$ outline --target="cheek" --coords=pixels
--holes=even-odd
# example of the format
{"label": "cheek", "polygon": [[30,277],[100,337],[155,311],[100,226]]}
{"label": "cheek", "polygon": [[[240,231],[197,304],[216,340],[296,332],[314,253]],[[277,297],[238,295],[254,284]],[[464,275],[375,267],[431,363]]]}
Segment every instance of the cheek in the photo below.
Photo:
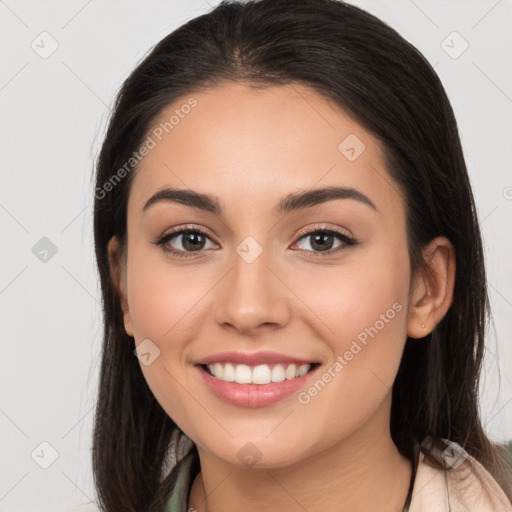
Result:
{"label": "cheek", "polygon": [[183,264],[168,260],[159,249],[148,248],[142,241],[136,240],[131,243],[127,266],[127,282],[128,302],[135,341],[137,345],[148,339],[155,345],[158,356],[153,364],[146,366],[141,363],[141,368],[151,388],[158,400],[177,402],[167,404],[166,410],[174,410],[182,405],[180,399],[183,395],[183,389],[173,376],[188,371],[191,361],[190,348],[194,345],[194,341],[205,337],[204,329],[211,311],[204,307],[218,279],[219,273],[206,263],[197,265]]}
{"label": "cheek", "polygon": [[194,320],[200,302],[209,289],[207,277],[205,270],[185,265],[181,265],[169,262],[158,250],[144,248],[141,244],[134,243],[128,263],[128,278],[127,282],[130,314],[134,330],[134,337],[137,342],[149,337],[158,345],[173,343],[173,347],[184,342],[191,334],[187,332],[197,325]]}
{"label": "cheek", "polygon": [[[188,364],[187,360],[188,346],[193,339],[201,337],[201,327],[205,323],[197,318],[201,299],[211,286],[194,272],[182,266],[171,264],[163,257],[135,242],[131,246],[128,261],[128,277],[127,284],[130,312],[136,345],[150,340],[153,354],[159,354],[147,365],[140,363],[141,370],[148,385],[156,399],[173,420],[182,428],[190,432],[194,422],[189,419],[197,417],[199,412],[192,410],[195,402],[190,399],[190,392],[183,391],[188,387],[185,381],[184,366]],[[204,422],[205,418],[198,416],[197,422]]]}
{"label": "cheek", "polygon": [[374,244],[374,247],[350,254],[338,265],[310,265],[303,271],[296,272],[295,277],[290,273],[289,282],[295,294],[303,300],[321,323],[322,332],[339,355],[350,348],[350,341],[357,338],[363,341],[370,336],[369,331],[374,333],[377,328],[380,338],[389,338],[388,346],[398,340],[398,346],[402,341],[402,334],[406,332],[406,317],[396,313],[407,310],[409,287],[409,258],[405,244],[400,244],[401,250],[394,250],[398,245]]}
{"label": "cheek", "polygon": [[[372,414],[390,391],[399,366],[406,336],[409,276],[409,261],[405,245],[402,251],[381,250],[366,254],[347,262],[346,266],[334,268],[325,276],[325,267],[318,271],[317,280],[313,274],[302,289],[308,306],[321,317],[323,338],[330,346],[331,358],[313,386],[304,390],[298,401],[309,410],[317,425],[323,421],[336,424],[336,429],[353,429]],[[322,286],[314,288],[311,283],[320,282],[321,273],[324,277]]]}
{"label": "cheek", "polygon": [[362,304],[345,302],[339,304],[341,310],[335,329],[337,336],[331,336],[332,359],[322,368],[310,385],[302,390],[297,397],[297,413],[304,428],[297,432],[295,442],[305,444],[311,439],[321,439],[321,447],[326,447],[340,439],[347,438],[374,418],[377,425],[389,424],[388,411],[391,389],[398,370],[405,340],[404,326],[407,308],[390,294],[384,293],[377,298],[375,294],[371,294]]}

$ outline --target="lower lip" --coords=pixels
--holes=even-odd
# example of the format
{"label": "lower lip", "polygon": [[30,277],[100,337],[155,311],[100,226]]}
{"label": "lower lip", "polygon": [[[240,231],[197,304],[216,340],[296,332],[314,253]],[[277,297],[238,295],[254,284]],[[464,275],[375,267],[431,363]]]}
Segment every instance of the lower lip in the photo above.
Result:
{"label": "lower lip", "polygon": [[216,378],[209,374],[202,366],[198,365],[197,367],[204,381],[211,391],[220,398],[233,405],[250,408],[256,408],[268,406],[292,395],[304,386],[306,382],[317,370],[318,366],[314,368],[304,375],[290,380],[262,385],[254,384],[239,384],[235,382],[227,382]]}

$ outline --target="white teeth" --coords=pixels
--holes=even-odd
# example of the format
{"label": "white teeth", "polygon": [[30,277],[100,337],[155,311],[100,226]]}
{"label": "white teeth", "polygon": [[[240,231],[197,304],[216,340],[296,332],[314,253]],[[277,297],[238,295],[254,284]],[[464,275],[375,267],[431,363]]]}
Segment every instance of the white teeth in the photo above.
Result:
{"label": "white teeth", "polygon": [[223,365],[219,363],[215,363],[213,366],[214,368],[214,372],[212,372],[216,375],[219,375],[219,378],[223,378]]}
{"label": "white teeth", "polygon": [[251,369],[249,366],[242,364],[238,364],[235,370],[235,381],[240,384],[247,384],[251,383]]}
{"label": "white teeth", "polygon": [[291,379],[295,378],[296,369],[296,365],[294,364],[290,364],[285,371],[285,376],[287,380],[291,380]]}
{"label": "white teeth", "polygon": [[234,382],[235,380],[235,369],[233,365],[229,363],[228,363],[224,365],[224,367],[222,377],[222,379],[228,382]]}
{"label": "white teeth", "polygon": [[271,368],[269,365],[263,364],[253,367],[243,364],[236,365],[232,363],[214,363],[207,366],[209,370],[216,378],[229,382],[235,382],[239,384],[269,384],[272,382],[281,382],[285,380],[290,380],[305,375],[311,368],[312,364],[304,364],[298,367],[294,364],[276,364]]}
{"label": "white teeth", "polygon": [[271,378],[272,382],[280,382],[285,380],[285,372],[283,366],[284,365],[279,364],[273,367],[271,374]]}
{"label": "white teeth", "polygon": [[260,365],[255,367],[252,371],[252,383],[257,384],[267,384],[271,382],[271,371],[268,365]]}
{"label": "white teeth", "polygon": [[312,365],[306,364],[302,365],[297,368],[297,376],[301,376],[306,374],[309,370],[311,366]]}

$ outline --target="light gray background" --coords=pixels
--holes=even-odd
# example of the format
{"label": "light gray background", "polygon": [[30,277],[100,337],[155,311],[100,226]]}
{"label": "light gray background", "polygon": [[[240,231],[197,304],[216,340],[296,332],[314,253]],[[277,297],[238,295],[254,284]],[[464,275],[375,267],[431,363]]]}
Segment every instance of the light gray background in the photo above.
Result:
{"label": "light gray background", "polygon": [[[91,432],[101,338],[100,296],[92,245],[93,164],[104,133],[110,105],[123,80],[153,44],[187,20],[205,12],[217,2],[203,0],[147,1],[69,1],[65,2],[0,0],[0,231],[2,236],[0,274],[1,369],[0,424],[1,432],[0,511],[96,511],[91,501],[95,497],[90,462]],[[495,324],[488,335],[488,350],[481,394],[485,427],[494,440],[503,441],[512,439],[512,280],[510,258],[512,251],[512,149],[512,29],[512,1],[381,0],[353,2],[385,20],[422,51],[441,77],[457,116],[485,239],[490,292]],[[44,263],[31,250],[42,237],[50,238],[58,251]],[[57,50],[45,60],[37,53],[51,49],[51,37],[59,44]],[[48,442],[59,456],[47,470],[39,466],[50,463],[53,449],[39,443]],[[465,39],[470,47],[455,59],[463,48]]]}

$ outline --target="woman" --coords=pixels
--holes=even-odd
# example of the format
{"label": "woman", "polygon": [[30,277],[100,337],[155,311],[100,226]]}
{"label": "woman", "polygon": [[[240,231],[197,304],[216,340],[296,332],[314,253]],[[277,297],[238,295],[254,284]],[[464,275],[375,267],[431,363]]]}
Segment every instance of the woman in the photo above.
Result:
{"label": "woman", "polygon": [[439,79],[423,56],[386,24],[358,8],[333,0],[265,0],[258,2],[225,2],[166,36],[136,68],[121,88],[98,161],[94,221],[96,253],[103,294],[104,342],[92,461],[102,511],[320,510],[355,511],[510,510],[510,478],[500,453],[482,429],[477,400],[488,301],[481,239],[473,199],[453,112]]}

